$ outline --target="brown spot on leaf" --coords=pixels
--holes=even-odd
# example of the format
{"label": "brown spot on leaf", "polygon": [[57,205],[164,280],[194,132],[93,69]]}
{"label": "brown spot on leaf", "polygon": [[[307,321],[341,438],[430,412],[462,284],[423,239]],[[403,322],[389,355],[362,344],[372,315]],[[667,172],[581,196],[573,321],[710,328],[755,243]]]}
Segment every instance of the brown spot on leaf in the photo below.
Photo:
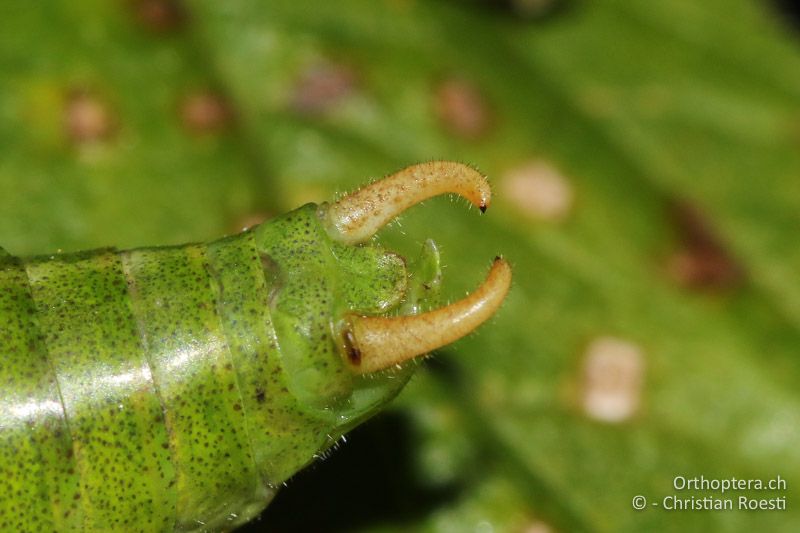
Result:
{"label": "brown spot on leaf", "polygon": [[328,111],[355,91],[357,83],[356,74],[352,67],[347,65],[330,61],[324,61],[313,64],[303,71],[295,85],[290,104],[295,111],[305,114],[319,114]]}
{"label": "brown spot on leaf", "polygon": [[460,137],[472,140],[479,138],[487,132],[491,125],[491,112],[485,97],[476,86],[471,83],[461,79],[452,78],[444,81],[438,85],[436,92],[435,111],[441,123],[447,130]]}
{"label": "brown spot on leaf", "polygon": [[573,3],[571,0],[481,0],[486,4],[494,7],[505,12],[510,13],[519,18],[531,20],[538,20],[554,15],[563,11]]}
{"label": "brown spot on leaf", "polygon": [[144,27],[149,30],[158,33],[165,33],[177,30],[186,22],[187,16],[187,12],[182,2],[178,0],[132,0],[132,8],[137,21]]}
{"label": "brown spot on leaf", "polygon": [[64,122],[67,137],[73,144],[92,144],[109,139],[113,134],[115,127],[115,121],[109,106],[99,95],[85,90],[74,90],[66,99]]}
{"label": "brown spot on leaf", "polygon": [[676,228],[681,245],[668,260],[667,268],[669,273],[680,285],[694,289],[717,290],[729,288],[739,284],[744,278],[744,269],[727,249],[712,228],[706,217],[695,207],[685,202],[675,202],[671,207],[671,217]]}
{"label": "brown spot on leaf", "polygon": [[218,93],[209,90],[205,90],[185,96],[180,106],[180,116],[185,127],[195,133],[217,133],[228,127],[233,119],[233,110],[227,99]]}

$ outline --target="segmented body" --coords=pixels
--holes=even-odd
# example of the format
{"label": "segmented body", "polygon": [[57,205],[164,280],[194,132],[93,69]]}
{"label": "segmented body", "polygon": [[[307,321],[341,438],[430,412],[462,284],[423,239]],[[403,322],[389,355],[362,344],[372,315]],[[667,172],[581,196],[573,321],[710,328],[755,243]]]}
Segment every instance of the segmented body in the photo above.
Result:
{"label": "segmented body", "polygon": [[[415,366],[406,362],[466,335],[498,310],[511,284],[511,270],[506,261],[496,258],[484,284],[470,296],[439,309],[416,314],[438,285],[441,274],[437,246],[427,241],[418,260],[410,265],[397,255],[367,241],[383,224],[414,203],[447,191],[462,194],[483,211],[489,203],[488,183],[476,170],[456,163],[434,162],[412,166],[328,205],[307,205],[240,234],[209,243],[122,251],[107,249],[22,259],[0,252],[0,530],[21,532],[60,531],[226,531],[254,517],[266,506],[278,486],[354,426],[375,413],[402,389]],[[404,316],[391,316],[403,303]]]}
{"label": "segmented body", "polygon": [[[276,242],[268,255],[253,232],[211,243],[124,251],[110,249],[23,259],[4,254],[0,261],[0,315],[4,322],[0,344],[0,531],[158,531],[229,528],[256,515],[269,501],[274,488],[328,444],[330,424],[311,416],[288,392],[269,302],[281,285],[282,242]],[[312,217],[313,210],[286,221],[274,232],[296,240],[298,218]],[[295,259],[310,262],[312,254]],[[310,250],[315,238],[306,236]]]}

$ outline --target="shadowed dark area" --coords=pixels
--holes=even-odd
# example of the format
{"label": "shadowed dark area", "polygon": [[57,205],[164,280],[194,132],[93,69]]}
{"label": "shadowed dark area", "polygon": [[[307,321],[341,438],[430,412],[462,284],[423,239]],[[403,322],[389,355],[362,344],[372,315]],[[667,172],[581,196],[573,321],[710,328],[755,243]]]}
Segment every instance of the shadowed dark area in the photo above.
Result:
{"label": "shadowed dark area", "polygon": [[398,525],[413,521],[457,497],[459,488],[455,486],[433,489],[421,485],[414,475],[411,434],[408,420],[400,414],[388,413],[377,417],[348,434],[346,443],[340,446],[325,460],[314,463],[291,479],[257,520],[237,530],[237,532],[329,532],[349,531],[383,523]]}
{"label": "shadowed dark area", "polygon": [[784,15],[785,20],[796,30],[800,31],[800,3],[796,0],[775,0],[774,2],[781,14]]}

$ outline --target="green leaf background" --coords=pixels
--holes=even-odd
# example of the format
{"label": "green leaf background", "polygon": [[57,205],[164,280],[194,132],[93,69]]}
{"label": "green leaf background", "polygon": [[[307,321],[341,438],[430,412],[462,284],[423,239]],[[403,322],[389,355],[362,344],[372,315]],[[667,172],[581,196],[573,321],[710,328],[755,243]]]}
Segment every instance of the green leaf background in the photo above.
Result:
{"label": "green leaf background", "polygon": [[[337,2],[168,0],[4,2],[0,9],[0,144],[0,244],[17,255],[96,247],[169,244],[213,238],[308,201],[321,201],[412,163],[438,158],[473,163],[490,177],[496,194],[485,217],[462,202],[436,198],[413,210],[379,236],[387,244],[413,257],[427,236],[442,244],[447,298],[455,298],[479,283],[492,257],[500,252],[512,262],[516,280],[506,304],[489,325],[434,357],[413,381],[389,412],[356,431],[348,444],[292,481],[252,530],[475,531],[794,531],[800,523],[796,498],[800,477],[800,215],[800,42],[770,4],[751,0],[564,1],[342,0]],[[639,493],[656,502],[670,493],[675,477],[786,479],[786,491],[746,495],[787,497],[786,511],[633,511],[630,499]],[[601,338],[618,338],[633,347],[635,368],[621,394],[634,404],[634,413],[617,422],[599,420],[586,409],[588,347]],[[561,187],[562,210],[553,217],[524,202],[538,191],[513,189],[514,177],[546,168]],[[710,495],[703,491],[684,491],[682,497]]]}

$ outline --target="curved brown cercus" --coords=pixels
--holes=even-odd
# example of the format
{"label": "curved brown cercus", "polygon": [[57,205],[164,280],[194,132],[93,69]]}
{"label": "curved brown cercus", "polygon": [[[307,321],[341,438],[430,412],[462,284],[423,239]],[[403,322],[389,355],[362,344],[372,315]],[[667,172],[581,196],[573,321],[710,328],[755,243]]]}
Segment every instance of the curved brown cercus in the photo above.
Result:
{"label": "curved brown cercus", "polygon": [[440,279],[438,251],[428,240],[418,261],[409,265],[399,256],[368,242],[373,234],[400,212],[426,198],[445,193],[459,194],[484,211],[490,202],[490,190],[484,177],[470,167],[446,161],[415,165],[366,186],[332,204],[309,204],[240,234],[207,243],[119,251],[111,248],[51,256],[19,258],[0,252],[0,531],[227,531],[259,514],[281,483],[331,445],[345,431],[376,412],[400,391],[415,367],[409,361],[468,334],[497,310],[509,289],[511,274],[506,261],[496,258],[485,282],[464,300],[420,314],[420,304]]}

